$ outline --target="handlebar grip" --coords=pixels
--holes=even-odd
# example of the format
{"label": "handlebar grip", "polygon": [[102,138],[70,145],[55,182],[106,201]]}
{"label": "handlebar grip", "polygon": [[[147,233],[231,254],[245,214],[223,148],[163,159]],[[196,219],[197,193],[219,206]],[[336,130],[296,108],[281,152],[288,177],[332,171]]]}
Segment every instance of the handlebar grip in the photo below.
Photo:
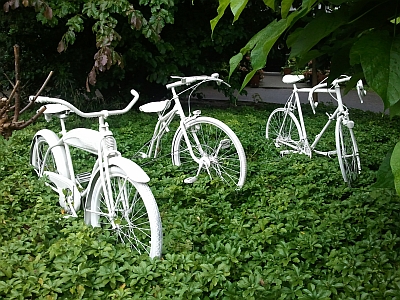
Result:
{"label": "handlebar grip", "polygon": [[[35,102],[40,103],[53,103],[55,102],[50,100],[52,99],[56,99],[55,98],[51,98],[43,96],[37,96],[36,100],[35,101]],[[35,96],[29,96],[29,101],[32,102],[35,98]]]}

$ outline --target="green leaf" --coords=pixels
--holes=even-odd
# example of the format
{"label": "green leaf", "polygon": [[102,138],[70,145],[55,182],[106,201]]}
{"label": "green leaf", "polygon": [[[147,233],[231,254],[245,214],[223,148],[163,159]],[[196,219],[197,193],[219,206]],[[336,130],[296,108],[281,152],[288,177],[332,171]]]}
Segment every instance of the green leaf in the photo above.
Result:
{"label": "green leaf", "polygon": [[276,10],[275,7],[275,0],[263,0],[265,5],[271,8],[271,9],[275,11]]}
{"label": "green leaf", "polygon": [[230,0],[220,0],[219,2],[219,6],[217,10],[218,14],[217,17],[216,17],[210,21],[212,33],[213,33],[215,27],[222,16],[223,16],[226,9],[230,3]]}
{"label": "green leaf", "polygon": [[[241,90],[243,89],[245,85],[249,82],[257,70],[261,69],[265,66],[268,53],[277,40],[287,27],[287,20],[283,19],[278,21],[275,20],[269,24],[255,35],[250,40],[241,50],[242,58],[245,53],[251,50],[251,54],[250,56],[253,69],[250,73],[248,73],[242,85]],[[230,62],[230,76],[236,68],[240,61],[238,61],[239,56],[237,53]]]}
{"label": "green leaf", "polygon": [[282,18],[286,18],[292,5],[294,0],[282,0],[281,5],[281,14]]}
{"label": "green leaf", "polygon": [[377,181],[371,186],[374,188],[394,188],[394,178],[390,164],[391,157],[392,157],[393,150],[390,150],[383,161],[380,166],[377,173]]}
{"label": "green leaf", "polygon": [[339,27],[346,23],[348,18],[347,13],[342,13],[342,11],[337,12],[328,14],[324,13],[319,14],[317,17],[304,27],[304,28],[300,33],[296,33],[297,37],[293,43],[291,47],[291,52],[290,57],[300,56],[304,54],[313,48],[316,44],[335,30]]}
{"label": "green leaf", "polygon": [[400,195],[400,142],[398,142],[395,146],[390,160],[390,164],[394,178],[394,185],[398,194]]}
{"label": "green leaf", "polygon": [[[362,35],[360,39],[355,43],[351,50],[351,63],[353,64],[360,60],[367,84],[383,99],[385,109],[396,105],[400,100],[400,36],[393,37],[386,31],[379,31],[375,30],[366,34]],[[370,46],[374,44],[374,48]]]}
{"label": "green leaf", "polygon": [[247,4],[248,2],[248,0],[232,0],[230,5],[232,13],[233,13],[234,17],[233,23],[234,22],[239,18],[239,17],[241,13]]}

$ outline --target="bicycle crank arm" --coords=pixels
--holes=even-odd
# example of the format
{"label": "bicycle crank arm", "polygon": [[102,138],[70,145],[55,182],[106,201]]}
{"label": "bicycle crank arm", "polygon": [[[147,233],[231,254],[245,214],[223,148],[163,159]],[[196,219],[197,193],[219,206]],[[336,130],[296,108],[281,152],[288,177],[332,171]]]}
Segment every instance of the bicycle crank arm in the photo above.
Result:
{"label": "bicycle crank arm", "polygon": [[206,168],[208,174],[209,174],[211,180],[212,178],[212,177],[209,170],[210,163],[209,159],[203,157],[203,158],[200,159],[199,167],[195,176],[184,179],[184,183],[191,184],[197,181],[198,177],[203,166],[203,164]]}
{"label": "bicycle crank arm", "polygon": [[226,150],[224,149],[229,149],[231,145],[231,143],[230,139],[225,139],[221,140],[216,151],[214,155],[216,158],[218,155],[220,150],[222,149]]}

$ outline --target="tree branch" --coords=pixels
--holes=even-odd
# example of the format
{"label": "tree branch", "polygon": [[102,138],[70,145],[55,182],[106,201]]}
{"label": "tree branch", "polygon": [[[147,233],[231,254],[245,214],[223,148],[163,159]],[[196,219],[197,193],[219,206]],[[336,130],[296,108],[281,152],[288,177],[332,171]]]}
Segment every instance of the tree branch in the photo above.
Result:
{"label": "tree branch", "polygon": [[34,102],[35,102],[37,98],[40,94],[50,79],[52,75],[55,72],[51,71],[42,86],[36,94],[33,100],[28,103],[25,107],[25,108],[22,109],[20,113],[22,113],[26,110],[31,106],[32,106]]}

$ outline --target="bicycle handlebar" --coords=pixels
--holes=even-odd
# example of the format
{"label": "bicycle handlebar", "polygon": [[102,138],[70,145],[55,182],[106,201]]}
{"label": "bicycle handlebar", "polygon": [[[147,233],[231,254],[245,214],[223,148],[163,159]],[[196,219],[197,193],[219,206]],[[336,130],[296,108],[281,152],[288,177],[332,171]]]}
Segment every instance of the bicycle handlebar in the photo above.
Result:
{"label": "bicycle handlebar", "polygon": [[197,76],[181,77],[177,76],[171,76],[171,78],[176,79],[180,79],[180,80],[166,85],[166,88],[169,89],[180,86],[185,85],[189,85],[197,81],[216,81],[218,85],[219,84],[223,83],[230,87],[230,85],[222,80],[223,79],[219,79],[219,75],[218,73],[214,73],[209,76],[205,75]]}
{"label": "bicycle handlebar", "polygon": [[102,117],[106,118],[112,115],[118,115],[123,114],[129,111],[137,101],[139,98],[139,93],[132,88],[131,93],[134,97],[130,103],[122,110],[111,110],[113,111],[104,110],[97,112],[93,112],[87,113],[83,112],[70,103],[64,100],[58,98],[54,98],[42,96],[38,96],[35,101],[35,96],[30,96],[29,99],[30,101],[34,101],[38,103],[53,103],[65,105],[67,107],[72,111],[78,115],[85,118],[91,118],[104,116]]}
{"label": "bicycle handlebar", "polygon": [[[320,88],[327,87],[327,82],[322,82],[324,83],[317,84],[316,86],[312,87],[309,93],[308,99],[312,108],[312,109],[315,114],[315,109],[316,105],[314,103],[313,98],[313,94],[316,90]],[[362,81],[361,79],[357,81],[357,92],[361,103],[363,103],[363,101],[362,97],[366,95],[366,91],[364,90]],[[331,83],[331,87],[333,87],[341,83],[349,81],[351,78],[351,76],[343,75],[341,77],[337,78]]]}

